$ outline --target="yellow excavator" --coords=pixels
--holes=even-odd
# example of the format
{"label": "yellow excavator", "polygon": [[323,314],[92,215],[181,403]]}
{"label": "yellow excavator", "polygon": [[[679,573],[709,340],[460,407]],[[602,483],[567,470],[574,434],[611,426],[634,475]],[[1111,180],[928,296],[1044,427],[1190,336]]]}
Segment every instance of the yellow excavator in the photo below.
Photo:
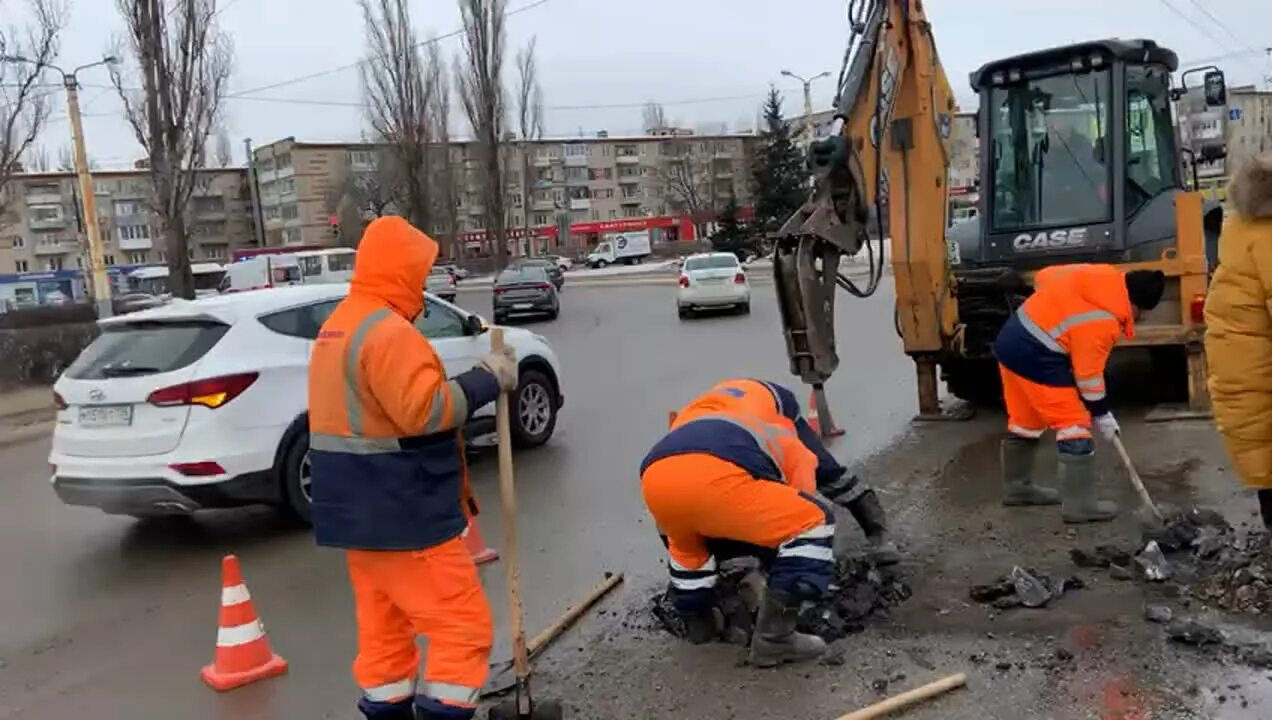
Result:
{"label": "yellow excavator", "polygon": [[[850,0],[849,17],[852,33],[835,103],[838,132],[808,148],[814,183],[810,198],[773,236],[776,290],[792,372],[812,387],[823,426],[830,426],[823,386],[838,366],[834,327],[834,301],[838,287],[860,298],[876,292],[889,261],[895,281],[897,329],[917,370],[919,418],[942,418],[937,369],[954,396],[975,402],[995,399],[1000,391],[991,348],[999,329],[1031,291],[1032,273],[1051,264],[1102,262],[1128,269],[1161,269],[1168,278],[1163,302],[1138,323],[1132,344],[1152,346],[1186,373],[1190,408],[1207,410],[1202,308],[1222,216],[1219,206],[1204,206],[1200,193],[1185,189],[1178,132],[1172,117],[1172,101],[1201,94],[1203,110],[1226,118],[1223,74],[1212,68],[1194,91],[1171,85],[1178,63],[1175,53],[1149,40],[1101,40],[1042,50],[991,62],[972,73],[971,84],[979,99],[979,212],[976,218],[948,227],[948,173],[955,103],[921,0]],[[865,253],[866,277],[843,272],[841,260]],[[1223,155],[1209,150],[1205,158],[1192,157],[1192,168]]]}

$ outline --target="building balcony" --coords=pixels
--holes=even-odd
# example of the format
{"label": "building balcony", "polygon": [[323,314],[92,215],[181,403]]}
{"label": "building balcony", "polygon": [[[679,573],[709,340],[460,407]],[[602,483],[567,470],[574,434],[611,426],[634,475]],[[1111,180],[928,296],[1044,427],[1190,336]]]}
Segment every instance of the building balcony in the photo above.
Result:
{"label": "building balcony", "polygon": [[80,245],[77,241],[69,240],[64,240],[57,242],[36,244],[34,248],[34,254],[38,256],[44,256],[61,255],[71,253],[78,253],[81,249]]}
{"label": "building balcony", "polygon": [[532,159],[531,166],[537,168],[543,168],[550,167],[553,159],[549,156],[536,156]]}
{"label": "building balcony", "polygon": [[625,205],[640,205],[644,198],[640,195],[625,195],[620,198],[620,204]]}
{"label": "building balcony", "polygon": [[150,238],[130,239],[121,239],[117,240],[120,251],[146,251],[153,248],[153,242]]}
{"label": "building balcony", "polygon": [[552,200],[533,200],[532,209],[536,211],[552,211],[556,209],[555,202]]}
{"label": "building balcony", "polygon": [[193,214],[196,219],[203,220],[225,220],[227,216],[227,211],[223,208],[214,208],[196,209]]}
{"label": "building balcony", "polygon": [[637,165],[640,163],[640,159],[639,155],[620,155],[615,158],[616,164],[621,165]]}
{"label": "building balcony", "polygon": [[565,166],[570,167],[586,167],[588,163],[588,158],[586,154],[578,154],[576,155],[566,155],[564,161]]}
{"label": "building balcony", "polygon": [[734,152],[730,150],[718,150],[712,153],[712,155],[715,159],[722,160],[732,160],[734,157]]}
{"label": "building balcony", "polygon": [[60,193],[41,192],[25,195],[25,201],[27,205],[59,205],[63,203],[64,199]]}
{"label": "building balcony", "polygon": [[66,228],[72,220],[65,215],[60,216],[62,217],[54,218],[39,219],[31,218],[28,221],[28,226],[33,230]]}
{"label": "building balcony", "polygon": [[570,203],[570,210],[587,210],[591,207],[589,198],[571,198]]}

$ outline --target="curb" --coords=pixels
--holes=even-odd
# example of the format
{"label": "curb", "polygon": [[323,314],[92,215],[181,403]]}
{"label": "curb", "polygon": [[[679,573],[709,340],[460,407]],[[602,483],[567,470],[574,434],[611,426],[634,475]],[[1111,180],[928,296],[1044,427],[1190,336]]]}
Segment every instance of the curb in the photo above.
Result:
{"label": "curb", "polygon": [[0,448],[21,444],[40,438],[51,436],[56,422],[49,420],[8,429],[0,430]]}

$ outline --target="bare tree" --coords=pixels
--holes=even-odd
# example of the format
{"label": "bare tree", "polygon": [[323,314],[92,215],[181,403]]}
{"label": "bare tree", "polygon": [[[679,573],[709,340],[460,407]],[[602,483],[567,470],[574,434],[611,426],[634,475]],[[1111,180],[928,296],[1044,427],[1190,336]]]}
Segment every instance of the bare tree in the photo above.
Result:
{"label": "bare tree", "polygon": [[694,153],[692,142],[678,140],[667,143],[664,147],[664,155],[657,171],[657,179],[660,193],[672,209],[688,214],[692,219],[699,238],[705,237],[705,225],[714,215],[714,191],[710,160]]}
{"label": "bare tree", "polygon": [[[160,234],[166,241],[170,291],[176,297],[193,298],[195,293],[189,258],[188,209],[199,171],[206,166],[207,139],[221,119],[221,105],[232,69],[232,46],[228,37],[220,31],[217,19],[217,0],[179,0],[170,6],[162,0],[115,0],[127,27],[123,42],[135,61],[129,78],[119,66],[111,67],[112,81],[124,105],[125,114],[147,156],[153,190],[152,207],[160,222]],[[138,78],[141,89],[132,88]]]}
{"label": "bare tree", "polygon": [[32,145],[28,149],[23,158],[20,165],[21,169],[25,171],[47,172],[51,170],[52,166],[47,148],[43,145]]}
{"label": "bare tree", "polygon": [[231,142],[228,131],[222,123],[216,130],[211,155],[214,163],[216,167],[225,168],[233,165],[233,152]]}
{"label": "bare tree", "polygon": [[449,255],[462,264],[463,249],[458,237],[459,229],[459,203],[460,173],[452,153],[452,136],[450,122],[452,98],[448,69],[437,42],[431,42],[426,47],[427,61],[431,82],[434,87],[428,110],[434,135],[430,165],[432,186],[440,190],[432,195],[435,218],[434,226],[444,233],[451,248]]}
{"label": "bare tree", "polygon": [[339,242],[343,246],[356,248],[366,223],[375,218],[397,212],[395,199],[396,189],[400,183],[398,170],[393,158],[392,146],[379,146],[374,153],[374,167],[363,169],[350,166],[337,171],[334,181],[325,194],[325,208],[329,216],[335,217],[339,225]]}
{"label": "bare tree", "polygon": [[456,68],[459,93],[481,157],[485,226],[488,240],[494,243],[496,267],[502,269],[507,263],[505,200],[505,186],[500,150],[505,114],[505,101],[502,80],[502,67],[505,42],[505,0],[459,0],[464,28],[465,64]]}
{"label": "bare tree", "polygon": [[408,0],[360,0],[368,48],[368,61],[362,65],[361,74],[368,121],[377,141],[392,146],[398,171],[398,183],[395,189],[399,205],[413,224],[427,231],[431,226],[431,207],[429,195],[429,145],[433,138],[428,109],[435,87],[411,22]]}
{"label": "bare tree", "polygon": [[[22,169],[22,159],[34,142],[50,115],[52,90],[42,86],[46,68],[57,59],[60,48],[60,36],[68,17],[63,0],[26,0],[26,24],[20,27],[0,28],[0,59],[0,73],[0,196],[12,175]],[[5,0],[0,0],[0,16],[11,16],[11,11],[5,11]]]}
{"label": "bare tree", "polygon": [[520,134],[520,168],[523,230],[525,239],[530,237],[533,184],[531,180],[531,141],[541,139],[543,135],[543,93],[537,77],[536,38],[532,36],[525,48],[517,52],[516,63],[518,75],[517,98],[518,123]]}
{"label": "bare tree", "polygon": [[645,106],[642,112],[644,126],[647,134],[656,134],[667,129],[667,122],[665,108],[660,104],[650,101]]}
{"label": "bare tree", "polygon": [[62,145],[58,150],[56,169],[62,172],[76,172],[74,156],[74,148],[70,145]]}

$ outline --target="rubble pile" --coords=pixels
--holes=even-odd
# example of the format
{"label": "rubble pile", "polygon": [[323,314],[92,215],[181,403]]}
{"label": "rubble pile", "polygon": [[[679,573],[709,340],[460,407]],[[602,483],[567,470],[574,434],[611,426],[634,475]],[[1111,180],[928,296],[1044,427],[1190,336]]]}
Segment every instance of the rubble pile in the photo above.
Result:
{"label": "rubble pile", "polygon": [[1068,577],[1045,575],[1033,569],[1025,569],[1016,565],[1008,575],[999,577],[991,583],[972,586],[968,594],[972,600],[980,603],[992,605],[995,609],[1002,610],[1018,608],[1043,608],[1068,590],[1081,589],[1086,586],[1080,578],[1073,576]]}
{"label": "rubble pile", "polygon": [[[913,592],[893,568],[879,568],[864,560],[853,558],[840,559],[836,580],[831,586],[828,596],[821,602],[807,604],[801,613],[798,629],[802,632],[817,634],[829,642],[863,630],[867,621],[873,616],[885,616],[889,610],[909,598]],[[742,646],[749,643],[764,582],[755,563],[737,563],[731,562],[722,563],[717,590],[724,623],[721,640]],[[688,638],[688,630],[684,621],[672,604],[665,591],[652,598],[652,613],[664,629],[680,638]]]}

